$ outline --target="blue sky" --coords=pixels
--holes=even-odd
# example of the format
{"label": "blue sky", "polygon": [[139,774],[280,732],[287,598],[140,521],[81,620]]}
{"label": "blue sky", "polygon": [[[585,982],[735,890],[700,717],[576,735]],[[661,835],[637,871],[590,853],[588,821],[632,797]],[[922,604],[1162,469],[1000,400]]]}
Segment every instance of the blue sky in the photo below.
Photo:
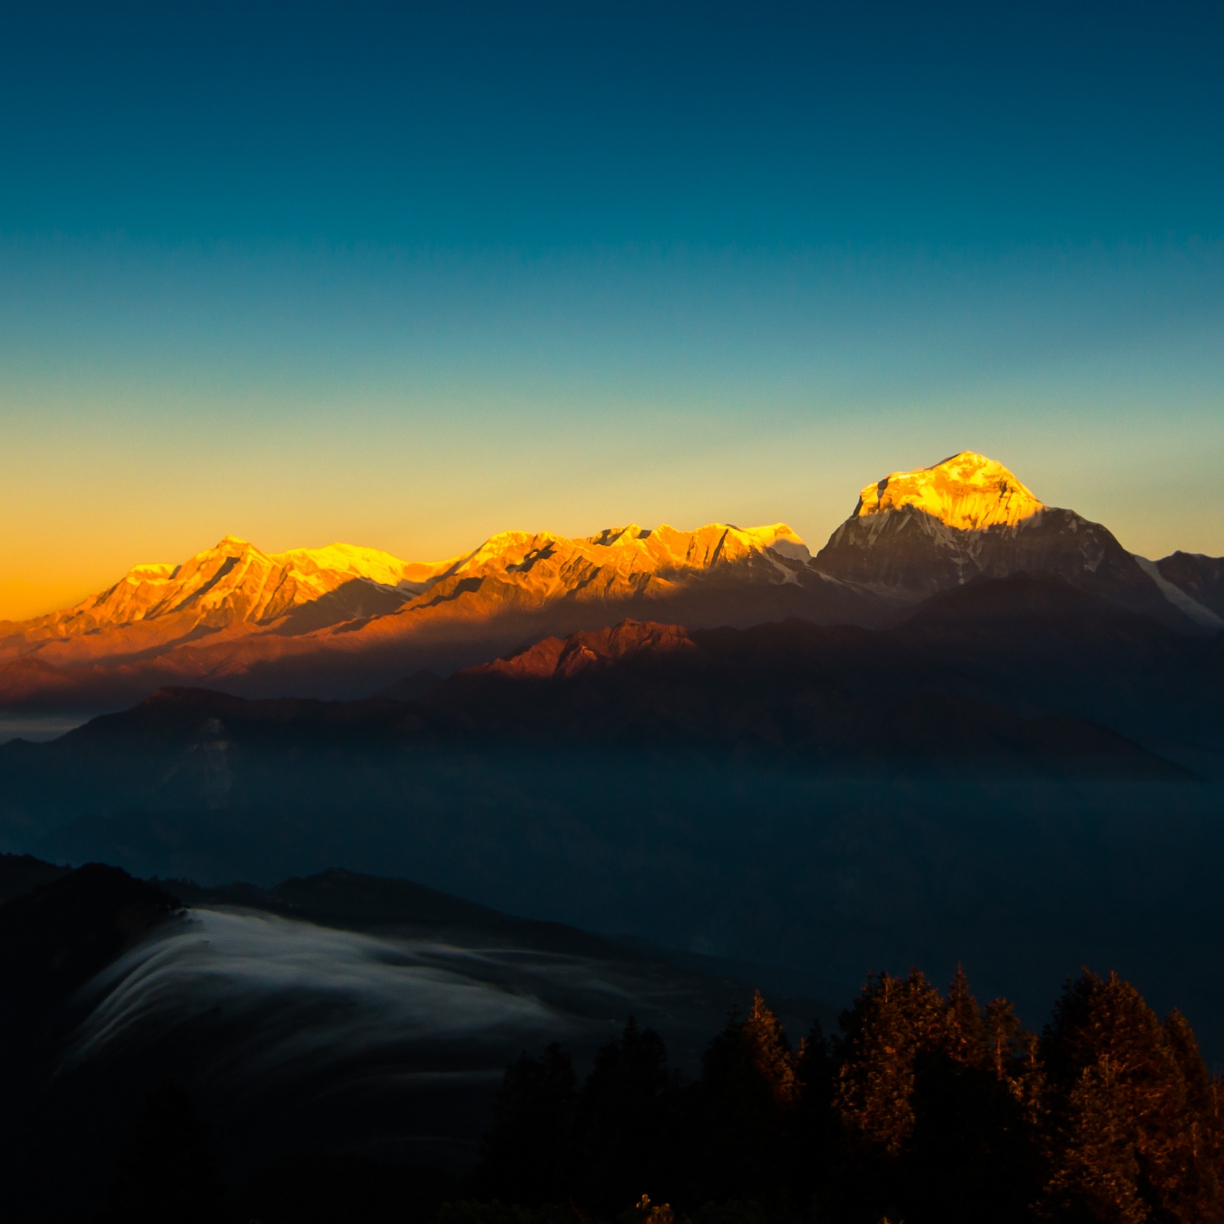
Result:
{"label": "blue sky", "polygon": [[234,531],[272,549],[349,539],[416,558],[451,554],[509,527],[590,533],[615,522],[789,521],[815,545],[848,513],[866,481],[970,447],[1007,462],[1040,496],[1107,522],[1137,552],[1224,551],[1224,76],[1217,64],[1224,19],[1211,5],[819,5],[450,4],[446,5],[57,5],[7,15],[0,55],[0,615],[30,614],[107,583],[133,561],[178,558]]}

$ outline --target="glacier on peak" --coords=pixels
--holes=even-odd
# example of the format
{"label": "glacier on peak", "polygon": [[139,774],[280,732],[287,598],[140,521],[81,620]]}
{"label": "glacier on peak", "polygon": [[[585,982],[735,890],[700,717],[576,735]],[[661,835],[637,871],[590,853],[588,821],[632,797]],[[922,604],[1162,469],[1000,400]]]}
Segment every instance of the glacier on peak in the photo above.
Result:
{"label": "glacier on peak", "polygon": [[1168,601],[1184,613],[1191,621],[1207,630],[1224,629],[1224,619],[1215,612],[1198,601],[1162,574],[1158,563],[1134,553],[1135,560],[1140,567],[1152,580]]}
{"label": "glacier on peak", "polygon": [[1046,508],[1004,465],[977,452],[961,452],[925,469],[892,473],[861,491],[854,517],[865,518],[912,506],[937,519],[946,526],[959,530],[980,530],[997,526],[1013,527]]}

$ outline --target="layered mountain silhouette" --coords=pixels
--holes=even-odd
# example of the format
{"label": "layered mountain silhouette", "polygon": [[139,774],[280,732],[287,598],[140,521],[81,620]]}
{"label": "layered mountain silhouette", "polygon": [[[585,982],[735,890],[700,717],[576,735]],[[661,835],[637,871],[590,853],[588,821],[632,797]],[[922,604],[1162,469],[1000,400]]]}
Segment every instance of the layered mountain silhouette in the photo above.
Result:
{"label": "layered mountain silhouette", "polygon": [[92,711],[125,706],[166,685],[198,684],[248,696],[357,697],[423,668],[442,673],[497,657],[544,637],[607,627],[627,618],[703,627],[740,627],[786,619],[879,628],[898,623],[922,600],[974,581],[1023,573],[1054,576],[1115,606],[1155,618],[1180,633],[1214,633],[1224,626],[1224,560],[1179,553],[1155,562],[1130,555],[1107,529],[1069,510],[1044,506],[1006,467],[966,451],[927,469],[893,474],[865,488],[853,513],[815,557],[785,523],[751,529],[716,523],[691,531],[630,525],[581,539],[511,531],[491,538],[471,553],[438,563],[408,563],[374,550],[342,545],[270,555],[233,536],[181,565],[138,565],[112,587],[72,608],[25,622],[0,624],[0,708]]}
{"label": "layered mountain silhouette", "polygon": [[235,536],[179,565],[143,565],[76,608],[0,628],[0,707],[105,712],[53,742],[0,744],[0,841],[27,857],[0,856],[0,1022],[14,1107],[5,1133],[11,1182],[36,1191],[59,1171],[64,1150],[87,1151],[63,1189],[65,1219],[81,1219],[135,1105],[164,1073],[186,1079],[237,1168],[270,1133],[305,1152],[392,1137],[406,1155],[471,1146],[501,1068],[521,1049],[565,1033],[586,1058],[630,1009],[696,1065],[702,1033],[745,995],[735,963],[800,978],[822,997],[849,997],[867,967],[993,965],[991,991],[1048,1000],[1048,982],[1086,962],[1135,973],[1163,1001],[1206,1017],[1208,1041],[1223,1049],[1219,983],[1201,971],[1219,940],[1220,779],[1224,764],[1224,560],[1179,552],[1155,562],[1129,554],[1105,527],[1043,503],[1002,465],[970,452],[866,486],[853,513],[814,557],[789,527],[615,528],[584,539],[510,532],[446,562],[414,563],[350,545],[269,555]]}
{"label": "layered mountain silhouette", "polygon": [[793,620],[745,629],[697,629],[637,620],[545,639],[526,649],[432,682],[409,700],[383,698],[336,702],[302,699],[250,700],[201,688],[166,688],[122,714],[105,715],[47,745],[13,742],[0,748],[0,817],[9,828],[44,829],[84,813],[104,817],[135,809],[310,809],[328,805],[396,805],[439,762],[506,755],[527,762],[545,754],[609,754],[624,761],[692,759],[843,774],[1188,780],[1215,759],[1224,740],[1224,638],[1180,634],[1152,618],[1116,606],[1059,578],[1017,575],[955,587],[922,604],[909,621],[885,631]]}

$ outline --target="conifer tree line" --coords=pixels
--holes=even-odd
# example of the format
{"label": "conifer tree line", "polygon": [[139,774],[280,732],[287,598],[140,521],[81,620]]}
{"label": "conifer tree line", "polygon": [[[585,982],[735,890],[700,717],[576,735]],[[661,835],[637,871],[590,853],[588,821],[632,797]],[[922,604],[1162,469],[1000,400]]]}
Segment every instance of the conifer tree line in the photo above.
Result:
{"label": "conifer tree line", "polygon": [[556,1043],[507,1067],[475,1175],[457,1180],[439,1171],[311,1154],[269,1168],[232,1195],[217,1178],[207,1135],[185,1091],[170,1082],[150,1098],[124,1148],[94,1224],[444,1224],[1143,1224],[1224,1224],[1224,1080],[1210,1077],[1189,1024],[1177,1010],[1161,1021],[1127,981],[1088,972],[1069,980],[1041,1036],[1025,1032],[1004,999],[980,1007],[959,970],[945,997],[917,970],[904,977],[872,975],[829,1039],[816,1027],[794,1047],[759,992],[745,1017],[732,1016],[704,1051],[699,1076],[687,1081],[671,1068],[662,1039],[632,1022],[600,1049],[580,1086],[571,1056]]}
{"label": "conifer tree line", "polygon": [[1008,1224],[1012,1221],[1224,1224],[1224,1082],[1211,1079],[1187,1020],[1176,1010],[1161,1022],[1132,985],[1112,974],[1104,978],[1087,971],[1067,984],[1041,1037],[1023,1031],[1010,1004],[999,999],[981,1008],[959,970],[945,998],[918,970],[905,977],[874,974],[829,1040],[816,1028],[794,1047],[758,992],[747,1017],[731,1019],[705,1050],[698,1079],[685,1083],[669,1066],[662,1039],[632,1023],[600,1050],[580,1087],[570,1056],[558,1045],[519,1058],[506,1072],[477,1179],[477,1201],[446,1206],[441,1224],[525,1224],[532,1219],[640,1220],[660,1224],[688,1215],[694,1224],[803,1220],[833,1224]]}

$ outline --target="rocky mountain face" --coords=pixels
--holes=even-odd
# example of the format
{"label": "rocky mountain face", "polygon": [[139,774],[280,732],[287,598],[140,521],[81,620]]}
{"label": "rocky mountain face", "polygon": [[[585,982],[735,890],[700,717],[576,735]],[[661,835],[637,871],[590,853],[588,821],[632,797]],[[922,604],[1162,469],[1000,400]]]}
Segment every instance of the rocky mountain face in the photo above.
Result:
{"label": "rocky mountain face", "polygon": [[795,614],[819,622],[870,619],[879,600],[817,572],[802,541],[784,524],[748,529],[713,523],[693,531],[628,525],[585,538],[512,532],[493,537],[471,553],[439,564],[410,564],[380,553],[343,546],[270,555],[232,537],[181,566],[139,566],[113,588],[65,612],[5,627],[0,636],[0,707],[117,708],[162,685],[198,681],[260,695],[356,695],[376,689],[415,667],[448,670],[505,653],[526,640],[614,623],[626,615],[650,610],[686,624],[751,624]]}
{"label": "rocky mountain face", "polygon": [[580,538],[514,531],[494,536],[470,553],[438,563],[408,563],[383,552],[343,545],[270,554],[232,536],[181,564],[138,565],[111,588],[64,611],[21,623],[0,623],[0,709],[90,710],[122,707],[163,685],[201,683],[250,696],[359,696],[419,669],[446,672],[513,652],[524,643],[607,627],[628,617],[694,627],[746,626],[795,617],[811,622],[881,628],[904,619],[923,600],[968,583],[1020,573],[1055,576],[1118,607],[1146,614],[1183,633],[1224,629],[1224,560],[1177,553],[1156,563],[1130,555],[1108,530],[1069,510],[1046,506],[1005,467],[977,453],[964,452],[926,469],[892,474],[862,490],[856,509],[815,557],[785,523],[750,529],[715,523],[690,531],[632,524]]}
{"label": "rocky mountain face", "polygon": [[1214,558],[1200,554],[1193,554],[1177,551],[1155,563],[1161,577],[1194,600],[1198,604],[1209,609],[1219,618],[1224,618],[1224,558]]}
{"label": "rocky mountain face", "polygon": [[360,627],[372,640],[414,633],[425,622],[484,623],[526,616],[533,625],[547,624],[563,631],[611,623],[630,608],[684,607],[687,621],[703,624],[725,618],[734,623],[792,603],[818,618],[835,611],[847,614],[861,598],[855,590],[822,575],[812,565],[807,547],[785,523],[746,529],[715,523],[686,532],[665,525],[650,530],[631,524],[584,538],[510,532],[493,537],[471,554],[448,566],[422,593],[404,603],[393,615]]}
{"label": "rocky mountain face", "polygon": [[[801,540],[784,524],[746,530],[713,524],[687,533],[665,525],[652,531],[631,525],[584,539],[568,539],[547,533],[508,532],[491,538],[470,554],[439,563],[408,563],[381,551],[341,544],[269,555],[233,535],[181,564],[136,565],[115,585],[73,607],[21,623],[0,622],[0,650],[8,654],[38,653],[45,661],[60,662],[134,652],[224,630],[256,632],[268,628],[292,634],[398,611],[417,612],[458,601],[465,616],[476,619],[518,609],[534,610],[563,599],[577,604],[663,598],[694,577],[734,575],[763,581],[799,583],[810,557]],[[321,603],[331,615],[318,615]]]}
{"label": "rocky mountain face", "polygon": [[68,609],[20,623],[0,622],[0,651],[8,655],[35,653],[45,662],[73,662],[156,649],[221,630],[266,626],[342,590],[349,591],[348,611],[359,614],[364,600],[370,611],[393,609],[424,588],[436,567],[404,562],[378,550],[341,545],[268,554],[246,541],[228,535],[215,546],[179,564],[139,564],[108,589]]}
{"label": "rocky mountain face", "polygon": [[924,470],[894,473],[863,489],[855,511],[817,555],[814,564],[826,574],[912,604],[964,583],[1022,573],[1053,575],[1126,608],[1151,615],[1174,627],[1187,628],[1189,623],[1216,628],[1218,618],[1182,589],[1169,590],[1153,565],[1131,555],[1106,528],[1070,510],[1045,506],[1003,465],[973,452],[963,452]]}

